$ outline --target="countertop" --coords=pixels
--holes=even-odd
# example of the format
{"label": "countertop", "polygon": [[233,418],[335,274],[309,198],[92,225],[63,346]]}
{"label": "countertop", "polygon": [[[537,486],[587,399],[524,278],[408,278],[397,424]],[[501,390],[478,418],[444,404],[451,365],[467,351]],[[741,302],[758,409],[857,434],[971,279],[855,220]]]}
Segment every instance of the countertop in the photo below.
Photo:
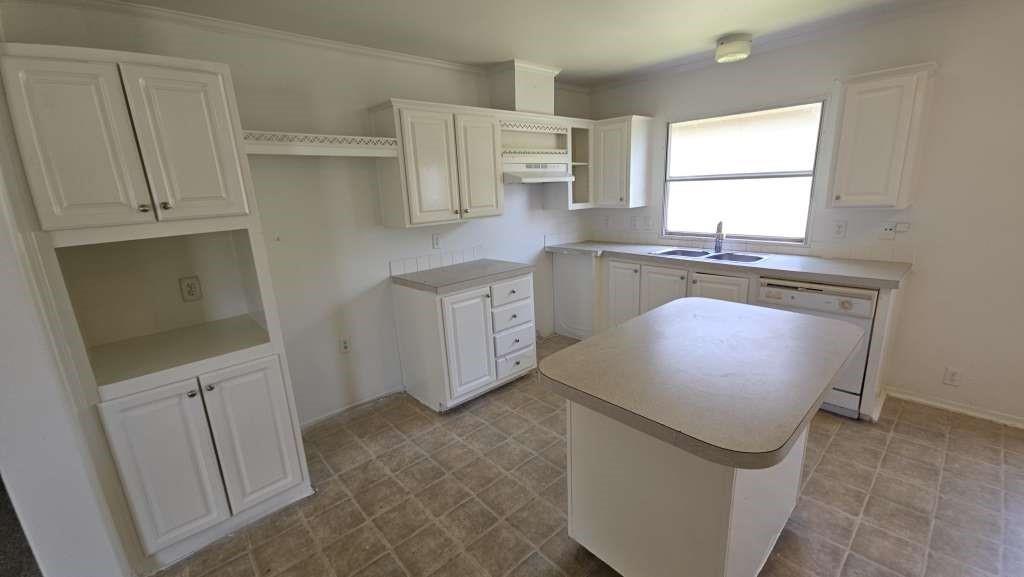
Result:
{"label": "countertop", "polygon": [[391,279],[394,283],[411,288],[439,294],[447,294],[526,274],[533,271],[533,265],[509,261],[489,259],[479,259],[472,261],[405,274],[392,276]]}
{"label": "countertop", "polygon": [[865,334],[862,329],[846,322],[756,306],[701,298],[678,299],[547,357],[539,365],[541,380],[562,396],[705,459],[731,467],[755,469],[773,466],[783,459],[819,406],[837,373]]}
{"label": "countertop", "polygon": [[695,266],[712,271],[722,271],[750,272],[762,275],[776,275],[786,279],[876,289],[898,289],[911,267],[911,263],[845,259],[834,259],[818,257],[736,251],[746,254],[755,254],[766,257],[758,262],[746,263],[713,261],[703,258],[662,256],[650,253],[674,248],[666,245],[652,245],[597,242],[579,242],[545,247],[547,252],[569,254],[592,254],[596,256],[611,256],[678,266]]}

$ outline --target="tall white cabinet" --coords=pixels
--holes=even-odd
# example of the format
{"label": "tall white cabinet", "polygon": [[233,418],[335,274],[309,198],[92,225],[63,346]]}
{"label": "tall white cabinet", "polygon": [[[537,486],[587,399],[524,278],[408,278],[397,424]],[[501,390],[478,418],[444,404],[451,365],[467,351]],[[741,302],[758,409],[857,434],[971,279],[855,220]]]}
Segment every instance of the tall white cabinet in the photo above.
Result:
{"label": "tall white cabinet", "polygon": [[652,119],[640,116],[627,116],[594,122],[593,136],[594,175],[593,181],[595,204],[600,207],[632,208],[646,206],[650,192],[647,172],[650,158],[649,143]]}

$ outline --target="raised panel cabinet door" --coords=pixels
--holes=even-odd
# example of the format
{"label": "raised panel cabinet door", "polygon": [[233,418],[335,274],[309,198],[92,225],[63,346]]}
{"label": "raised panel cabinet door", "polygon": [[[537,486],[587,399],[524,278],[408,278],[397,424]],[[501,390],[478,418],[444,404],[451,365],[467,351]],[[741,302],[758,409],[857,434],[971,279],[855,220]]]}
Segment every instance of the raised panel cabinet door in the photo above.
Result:
{"label": "raised panel cabinet door", "polygon": [[410,224],[420,224],[458,221],[461,217],[461,211],[456,158],[454,119],[453,114],[404,108],[400,110],[401,126],[401,137],[405,168]]}
{"label": "raised panel cabinet door", "polygon": [[237,514],[301,482],[303,476],[284,383],[278,359],[274,356],[200,376],[200,382],[220,460],[228,496],[233,512]]}
{"label": "raised panel cabinet door", "polygon": [[98,404],[110,445],[144,550],[151,554],[229,518],[230,513],[197,379],[191,379]]}
{"label": "raised panel cabinet door", "polygon": [[643,265],[641,269],[641,312],[646,312],[672,301],[686,296],[688,275],[686,270],[675,269],[671,268]]}
{"label": "raised panel cabinet door", "polygon": [[629,121],[616,120],[608,123],[596,123],[594,131],[594,159],[596,203],[600,206],[625,206],[627,193],[629,154]]}
{"label": "raised panel cabinet door", "polygon": [[896,77],[849,83],[845,90],[832,204],[838,207],[876,206],[881,207],[897,206],[899,199],[910,142],[916,97],[921,77],[915,73]]}
{"label": "raised panel cabinet door", "polygon": [[14,127],[35,206],[43,229],[47,230],[154,222],[152,203],[116,64],[13,57],[3,57],[2,70]]}
{"label": "raised panel cabinet door", "polygon": [[457,151],[458,179],[462,214],[463,218],[471,218],[500,215],[503,208],[503,192],[501,146],[501,129],[497,119],[489,116],[457,114],[455,118]]}
{"label": "raised panel cabinet door", "polygon": [[120,64],[125,89],[158,215],[162,221],[247,214],[248,210],[242,164],[247,162],[234,126],[229,98],[230,82],[224,75],[212,72],[130,64]]}
{"label": "raised panel cabinet door", "polygon": [[608,327],[616,326],[640,314],[640,293],[641,281],[639,264],[611,261],[608,266],[608,289],[607,293],[608,305]]}
{"label": "raised panel cabinet door", "polygon": [[490,287],[486,287],[443,298],[443,317],[451,397],[456,399],[493,383],[497,378],[494,348],[492,344],[492,328],[490,298]]}
{"label": "raised panel cabinet door", "polygon": [[733,277],[700,273],[693,273],[689,293],[690,297],[701,297],[741,303],[748,302],[749,279],[741,277]]}

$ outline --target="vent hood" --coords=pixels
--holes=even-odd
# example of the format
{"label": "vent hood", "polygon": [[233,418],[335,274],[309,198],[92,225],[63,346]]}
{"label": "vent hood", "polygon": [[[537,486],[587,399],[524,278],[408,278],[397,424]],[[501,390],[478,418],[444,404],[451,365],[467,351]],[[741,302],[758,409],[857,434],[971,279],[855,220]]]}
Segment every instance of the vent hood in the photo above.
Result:
{"label": "vent hood", "polygon": [[575,176],[570,173],[569,164],[555,163],[505,163],[503,179],[506,184],[529,184],[563,182],[574,182]]}

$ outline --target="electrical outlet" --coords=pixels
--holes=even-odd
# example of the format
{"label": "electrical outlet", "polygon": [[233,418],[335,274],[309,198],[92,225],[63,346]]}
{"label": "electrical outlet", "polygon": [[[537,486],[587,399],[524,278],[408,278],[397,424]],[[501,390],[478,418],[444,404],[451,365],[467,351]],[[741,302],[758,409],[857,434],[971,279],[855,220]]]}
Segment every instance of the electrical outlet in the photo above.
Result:
{"label": "electrical outlet", "polygon": [[896,222],[895,225],[895,233],[908,233],[911,229],[911,223],[907,222]]}
{"label": "electrical outlet", "polygon": [[891,240],[895,239],[896,229],[896,223],[888,222],[883,224],[880,230],[878,238],[882,240]]}
{"label": "electrical outlet", "polygon": [[603,228],[607,230],[611,228],[611,216],[607,215],[603,217]]}
{"label": "electrical outlet", "polygon": [[342,337],[339,341],[339,349],[341,354],[348,354],[351,350],[351,341],[346,337]]}
{"label": "electrical outlet", "polygon": [[833,220],[832,238],[837,239],[841,239],[846,237],[847,233],[848,220]]}
{"label": "electrical outlet", "polygon": [[630,230],[635,231],[639,231],[641,227],[641,223],[642,221],[641,216],[637,215],[633,215],[631,218]]}
{"label": "electrical outlet", "polygon": [[183,302],[193,302],[201,300],[203,297],[202,287],[198,276],[190,276],[186,277],[182,277],[178,279],[181,298]]}
{"label": "electrical outlet", "polygon": [[439,234],[433,234],[431,240],[433,250],[434,249],[440,249],[440,245],[441,243]]}
{"label": "electrical outlet", "polygon": [[960,385],[962,376],[960,370],[946,366],[943,377],[942,383],[947,386],[956,387]]}

